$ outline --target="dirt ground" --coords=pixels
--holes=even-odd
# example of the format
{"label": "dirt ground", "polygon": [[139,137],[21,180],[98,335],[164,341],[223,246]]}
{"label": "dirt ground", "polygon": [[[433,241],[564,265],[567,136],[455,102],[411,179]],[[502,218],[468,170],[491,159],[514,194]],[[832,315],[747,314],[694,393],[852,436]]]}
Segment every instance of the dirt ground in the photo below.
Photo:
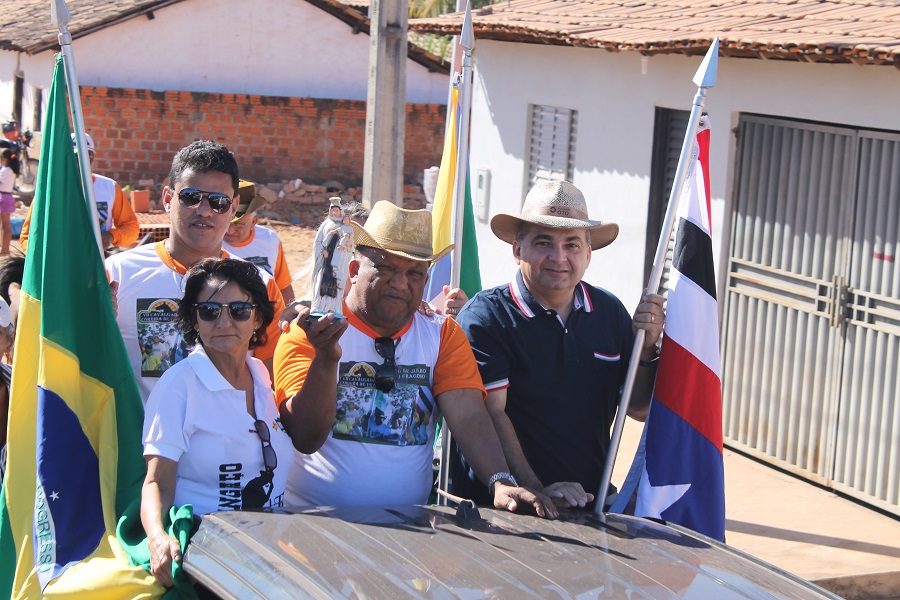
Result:
{"label": "dirt ground", "polygon": [[[305,260],[311,255],[313,242],[319,223],[293,225],[269,222],[265,219],[261,219],[260,224],[275,230],[278,234],[282,242],[286,258],[292,275],[298,271]],[[147,214],[139,214],[138,217],[142,224],[149,222],[154,223],[167,222],[167,218],[162,212]],[[19,207],[13,216],[24,218],[27,212],[27,208]],[[18,238],[12,241],[12,248],[19,250]]]}
{"label": "dirt ground", "polygon": [[[313,243],[317,229],[317,227],[304,225],[292,225],[270,224],[261,219],[260,224],[275,230],[281,239],[286,259],[292,276],[299,270],[303,262],[311,256]],[[295,292],[300,292],[297,288],[295,282]]]}

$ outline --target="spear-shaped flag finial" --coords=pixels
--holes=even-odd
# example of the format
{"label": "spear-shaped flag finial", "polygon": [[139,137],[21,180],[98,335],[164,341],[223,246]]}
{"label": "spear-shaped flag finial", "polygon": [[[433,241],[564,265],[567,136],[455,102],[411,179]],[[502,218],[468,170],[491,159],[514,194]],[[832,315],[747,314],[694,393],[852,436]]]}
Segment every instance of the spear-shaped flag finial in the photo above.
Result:
{"label": "spear-shaped flag finial", "polygon": [[716,85],[719,39],[717,35],[713,40],[705,56],[692,81],[699,87],[705,88],[709,88]]}
{"label": "spear-shaped flag finial", "polygon": [[52,0],[51,5],[51,19],[53,26],[57,28],[64,27],[69,23],[71,17],[65,0]]}
{"label": "spear-shaped flag finial", "polygon": [[466,50],[471,51],[474,47],[474,36],[471,12],[471,3],[467,1],[464,20],[460,35],[459,45]]}

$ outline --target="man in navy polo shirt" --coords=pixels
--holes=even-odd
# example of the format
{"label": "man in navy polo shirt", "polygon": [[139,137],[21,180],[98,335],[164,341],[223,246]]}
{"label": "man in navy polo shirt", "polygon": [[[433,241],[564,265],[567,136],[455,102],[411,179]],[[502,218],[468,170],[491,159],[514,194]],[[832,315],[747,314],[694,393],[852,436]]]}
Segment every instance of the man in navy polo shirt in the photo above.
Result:
{"label": "man in navy polo shirt", "polygon": [[[470,339],[488,395],[485,401],[512,472],[523,487],[541,491],[562,505],[583,507],[591,503],[600,484],[609,447],[610,430],[632,351],[635,327],[647,331],[628,415],[643,421],[649,405],[658,354],[656,345],[663,328],[663,297],[646,293],[632,318],[615,295],[580,281],[590,262],[592,251],[609,245],[618,235],[618,225],[589,220],[584,195],[570,182],[544,181],[529,190],[521,215],[498,214],[490,221],[493,233],[511,245],[519,271],[509,284],[480,292],[459,312],[458,321]],[[455,476],[454,491],[483,503],[482,487],[464,477]]]}

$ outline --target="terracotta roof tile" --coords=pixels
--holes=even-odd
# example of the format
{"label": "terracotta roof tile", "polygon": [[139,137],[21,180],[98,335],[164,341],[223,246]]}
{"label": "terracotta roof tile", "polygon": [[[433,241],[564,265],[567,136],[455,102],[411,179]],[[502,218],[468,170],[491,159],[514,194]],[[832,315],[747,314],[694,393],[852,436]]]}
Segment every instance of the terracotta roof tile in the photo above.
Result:
{"label": "terracotta roof tile", "polygon": [[[0,50],[8,50],[35,53],[58,47],[57,42],[58,31],[50,22],[50,0],[0,0]],[[66,0],[72,18],[67,28],[75,39],[115,24],[186,0]],[[345,3],[338,0],[305,0],[343,21],[355,29],[368,34],[370,21],[366,15],[351,7],[366,3],[368,0],[349,0]],[[449,63],[444,59],[413,43],[408,43],[408,57],[432,71],[449,73]],[[418,41],[419,33],[411,37]]]}
{"label": "terracotta roof tile", "polygon": [[[50,18],[50,0],[0,0],[0,49],[27,51],[38,48],[50,47],[56,43],[58,30],[52,26]],[[72,19],[67,27],[74,37],[81,31],[92,30],[131,16],[148,12],[161,7],[176,3],[183,0],[66,0]]]}
{"label": "terracotta roof tile", "polygon": [[[719,36],[722,55],[731,56],[871,64],[892,64],[900,68],[900,2],[894,0],[508,0],[475,11],[473,18],[476,38],[531,43],[605,48],[613,51],[632,50],[646,54],[669,53],[699,54],[704,52],[714,37]],[[434,18],[410,20],[410,28],[423,32],[442,34],[458,33],[463,15],[456,13]]]}

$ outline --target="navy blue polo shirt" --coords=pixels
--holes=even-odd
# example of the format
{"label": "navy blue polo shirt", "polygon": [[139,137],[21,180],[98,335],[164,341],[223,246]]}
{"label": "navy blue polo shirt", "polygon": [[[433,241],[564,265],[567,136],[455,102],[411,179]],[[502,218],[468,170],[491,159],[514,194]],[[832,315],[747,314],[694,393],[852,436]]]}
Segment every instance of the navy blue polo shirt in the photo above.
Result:
{"label": "navy blue polo shirt", "polygon": [[596,494],[599,488],[609,447],[610,431],[633,346],[632,319],[621,302],[611,292],[580,282],[575,289],[574,309],[564,324],[556,311],[544,308],[527,289],[520,270],[510,284],[479,292],[460,312],[457,319],[471,342],[487,392],[507,387],[506,412],[515,428],[526,458],[544,486],[560,481],[578,481],[588,492]]}

